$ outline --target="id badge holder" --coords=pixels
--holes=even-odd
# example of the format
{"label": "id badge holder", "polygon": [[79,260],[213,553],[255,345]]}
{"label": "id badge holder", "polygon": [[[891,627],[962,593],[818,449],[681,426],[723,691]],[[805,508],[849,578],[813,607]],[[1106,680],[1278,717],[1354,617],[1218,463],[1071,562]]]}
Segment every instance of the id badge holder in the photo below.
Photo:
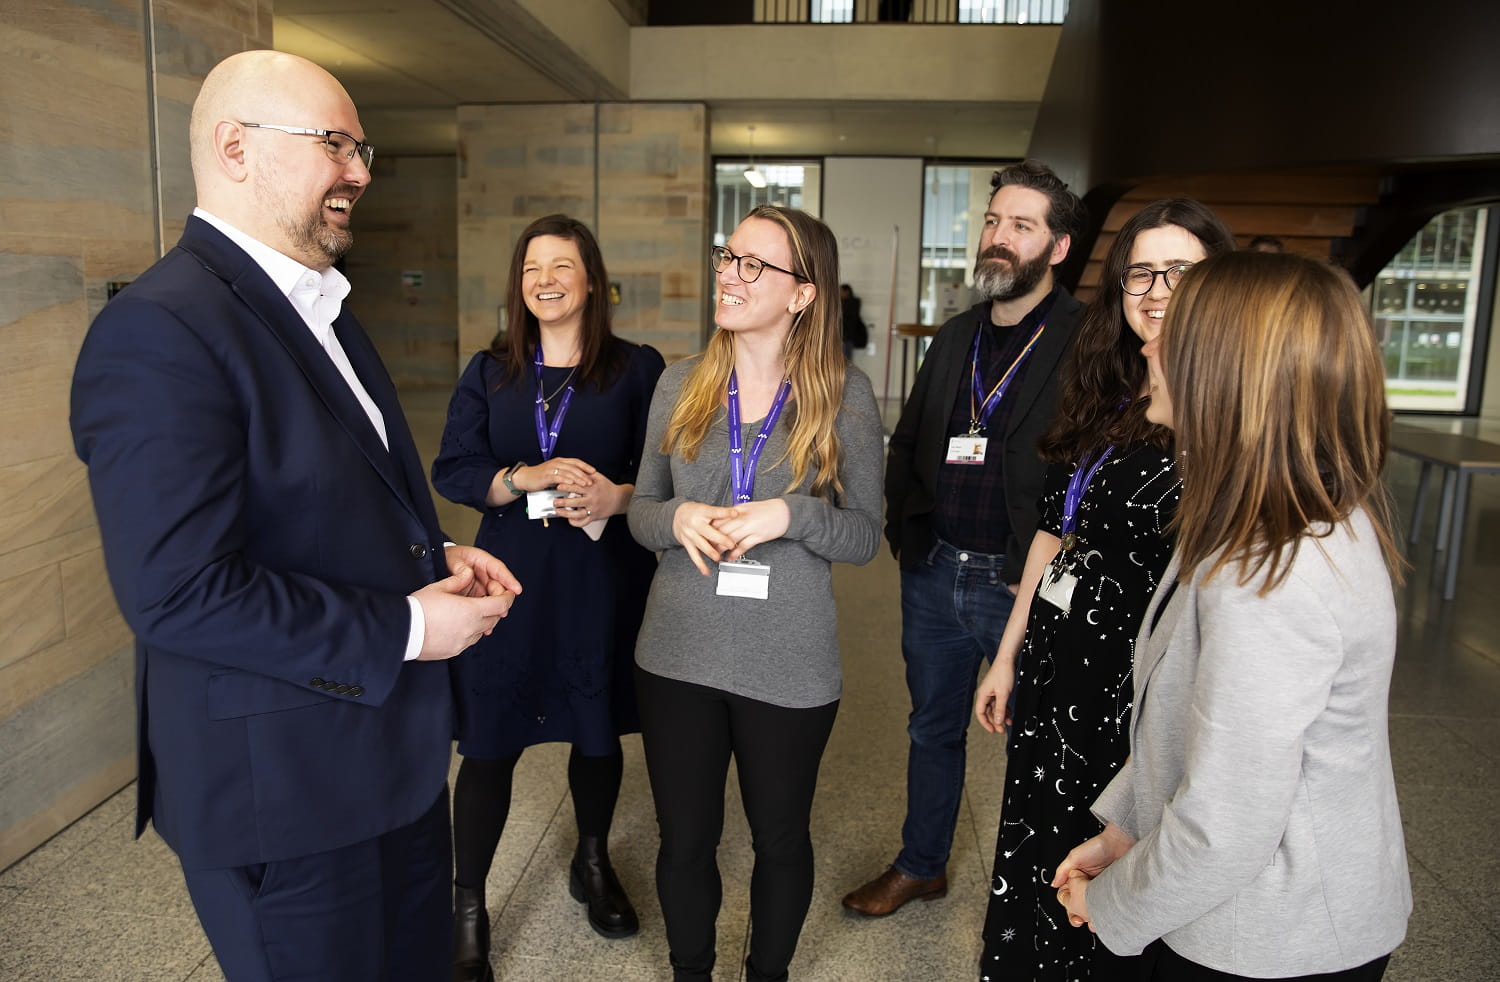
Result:
{"label": "id badge holder", "polygon": [[1055,559],[1048,567],[1038,588],[1039,597],[1066,613],[1070,610],[1071,600],[1078,578],[1065,566]]}
{"label": "id badge holder", "polygon": [[539,519],[544,520],[557,516],[555,503],[557,498],[563,494],[554,489],[527,492],[527,518],[533,520]]}
{"label": "id badge holder", "polygon": [[717,596],[727,596],[765,600],[769,595],[769,566],[754,560],[742,558],[738,560],[727,560],[719,563],[716,590]]}
{"label": "id badge holder", "polygon": [[988,437],[976,434],[966,434],[949,438],[945,463],[965,465],[982,465],[985,459]]}

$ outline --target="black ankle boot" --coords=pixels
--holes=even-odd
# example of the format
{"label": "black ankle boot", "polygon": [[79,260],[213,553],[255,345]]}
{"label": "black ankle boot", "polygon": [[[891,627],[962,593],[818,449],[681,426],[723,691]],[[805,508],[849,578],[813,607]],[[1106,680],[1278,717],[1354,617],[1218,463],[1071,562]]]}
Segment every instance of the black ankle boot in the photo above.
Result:
{"label": "black ankle boot", "polygon": [[455,884],[454,899],[453,967],[452,982],[494,982],[494,975],[489,960],[490,940],[488,915],[484,905],[484,888],[470,889]]}
{"label": "black ankle boot", "polygon": [[624,938],[638,933],[639,925],[637,915],[612,869],[608,856],[605,838],[585,836],[580,839],[570,867],[570,893],[574,899],[586,905],[589,924],[601,936],[612,939]]}

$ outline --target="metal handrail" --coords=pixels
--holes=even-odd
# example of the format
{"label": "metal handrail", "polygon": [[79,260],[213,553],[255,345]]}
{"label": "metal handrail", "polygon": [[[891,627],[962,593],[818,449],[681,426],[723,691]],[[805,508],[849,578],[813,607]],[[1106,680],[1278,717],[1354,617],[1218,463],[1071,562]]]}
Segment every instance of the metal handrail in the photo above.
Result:
{"label": "metal handrail", "polygon": [[883,23],[954,24],[960,23],[1021,24],[1062,24],[1067,12],[1069,0],[754,0],[754,23]]}

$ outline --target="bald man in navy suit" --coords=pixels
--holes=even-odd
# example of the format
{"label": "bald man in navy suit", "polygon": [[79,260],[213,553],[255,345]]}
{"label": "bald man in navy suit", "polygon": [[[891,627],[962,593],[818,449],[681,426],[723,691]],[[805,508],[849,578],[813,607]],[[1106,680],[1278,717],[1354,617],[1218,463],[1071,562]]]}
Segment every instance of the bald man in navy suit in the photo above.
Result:
{"label": "bald man in navy suit", "polygon": [[371,151],[350,97],[330,74],[302,59],[269,50],[231,56],[208,75],[193,109],[189,135],[198,205],[176,247],[107,305],[89,330],[73,377],[72,424],[76,449],[88,467],[111,584],[136,640],[139,731],[139,833],[148,819],[178,855],[199,918],[230,982],[292,979],[406,982],[446,978],[451,930],[450,845],[446,782],[454,720],[447,660],[490,631],[522,589],[502,563],[480,550],[446,544],[396,392],[371,343],[345,305],[350,283],[332,266],[351,246],[350,215],[370,181]]}

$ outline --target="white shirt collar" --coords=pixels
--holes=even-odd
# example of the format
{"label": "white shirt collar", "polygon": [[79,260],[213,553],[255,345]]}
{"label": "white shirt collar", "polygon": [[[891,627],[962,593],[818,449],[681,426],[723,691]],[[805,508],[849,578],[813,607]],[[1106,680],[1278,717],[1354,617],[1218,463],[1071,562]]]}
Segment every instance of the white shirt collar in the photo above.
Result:
{"label": "white shirt collar", "polygon": [[329,328],[351,290],[351,284],[343,274],[333,267],[321,272],[305,266],[201,208],[195,208],[193,215],[214,227],[249,255],[254,262],[268,275],[280,293],[288,299],[323,346],[327,348]]}

